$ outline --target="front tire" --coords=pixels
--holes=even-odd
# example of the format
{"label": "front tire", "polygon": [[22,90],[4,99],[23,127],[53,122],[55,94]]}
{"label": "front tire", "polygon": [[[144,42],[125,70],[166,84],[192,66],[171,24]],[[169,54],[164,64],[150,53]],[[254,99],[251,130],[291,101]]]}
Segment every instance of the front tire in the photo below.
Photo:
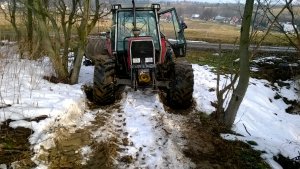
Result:
{"label": "front tire", "polygon": [[190,64],[184,63],[175,63],[174,66],[174,72],[171,78],[171,81],[170,88],[167,93],[167,98],[168,104],[171,108],[178,109],[184,109],[188,108],[192,105],[193,99],[192,95],[193,95],[194,78],[192,66]]}
{"label": "front tire", "polygon": [[94,81],[93,94],[93,98],[94,102],[100,105],[106,105],[111,104],[115,102],[115,91],[114,86],[115,68],[115,64],[113,60],[109,58],[110,59],[103,59],[96,61],[95,67],[94,70]]}

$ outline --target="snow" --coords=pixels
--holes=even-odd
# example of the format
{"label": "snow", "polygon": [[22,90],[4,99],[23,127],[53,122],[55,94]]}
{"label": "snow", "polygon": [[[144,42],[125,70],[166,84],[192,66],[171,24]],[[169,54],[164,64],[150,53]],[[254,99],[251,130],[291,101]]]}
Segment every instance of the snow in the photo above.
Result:
{"label": "snow", "polygon": [[[44,153],[43,149],[48,149],[54,146],[55,128],[64,127],[71,133],[80,128],[91,125],[97,114],[108,114],[103,108],[96,111],[86,111],[86,97],[81,88],[83,84],[91,85],[93,80],[93,66],[82,67],[77,85],[53,84],[41,77],[53,74],[49,60],[45,59],[37,61],[23,60],[17,59],[17,56],[1,47],[2,51],[11,57],[2,59],[0,65],[0,98],[1,106],[11,105],[0,109],[0,124],[8,119],[14,120],[9,125],[14,128],[22,126],[32,129],[34,132],[29,139],[34,155],[32,159],[40,169],[49,167],[47,163],[37,159],[39,154]],[[183,155],[181,151],[185,144],[184,140],[180,139],[180,128],[177,120],[185,117],[178,115],[170,115],[164,108],[157,94],[145,91],[133,91],[127,88],[120,103],[121,108],[111,110],[112,115],[110,118],[117,118],[121,113],[126,124],[121,130],[128,133],[129,145],[125,146],[127,150],[119,155],[131,154],[136,160],[128,167],[132,169],[136,166],[152,168],[189,168],[194,168],[193,164]],[[233,130],[242,136],[223,133],[222,137],[232,140],[255,141],[258,145],[252,147],[266,152],[261,156],[274,168],[282,168],[271,158],[279,153],[291,157],[297,156],[300,149],[300,116],[286,113],[285,109],[289,106],[281,98],[276,100],[274,96],[278,94],[291,100],[299,100],[299,87],[292,81],[284,82],[292,85],[288,87],[281,87],[277,84],[274,86],[280,90],[275,90],[268,81],[251,78],[248,90],[238,112],[234,125]],[[196,109],[201,112],[211,113],[216,109],[210,104],[216,101],[216,76],[208,66],[193,65],[195,82],[193,96],[196,103]],[[92,134],[92,138],[100,142],[110,137],[116,133],[112,123],[110,129],[100,128]],[[83,156],[83,165],[87,160],[92,151],[91,147],[85,146],[78,150]],[[38,122],[28,120],[45,114],[47,118]],[[227,76],[221,76],[220,86],[224,86],[229,81]],[[7,166],[0,164],[1,169]],[[137,152],[141,155],[136,157]]]}
{"label": "snow", "polygon": [[253,62],[257,63],[261,62],[272,61],[270,62],[274,61],[278,61],[282,60],[282,58],[274,56],[267,56],[269,57],[258,58],[252,61]]}
{"label": "snow", "polygon": [[81,164],[85,165],[88,160],[89,160],[89,156],[91,155],[92,151],[91,147],[89,146],[85,146],[81,148],[80,151],[83,158],[83,160]]}
{"label": "snow", "polygon": [[[251,78],[245,97],[240,107],[234,123],[233,131],[243,136],[238,136],[230,134],[222,134],[223,138],[233,140],[254,141],[259,144],[253,147],[258,150],[267,152],[262,157],[274,168],[282,168],[273,160],[273,156],[279,153],[287,157],[293,158],[299,155],[300,147],[300,116],[288,114],[285,110],[289,106],[281,99],[273,99],[277,92],[282,96],[290,99],[291,100],[296,100],[300,101],[298,95],[299,87],[294,82],[288,81],[291,86],[289,89],[286,87],[280,87],[275,84],[279,90],[272,89],[271,85],[268,81],[255,79]],[[197,104],[196,108],[201,112],[212,113],[214,109],[210,104],[210,102],[214,102],[216,99],[214,92],[209,92],[208,90],[216,85],[216,75],[210,71],[210,68],[206,66],[193,65],[195,78],[195,87],[194,96]],[[221,78],[223,84],[226,79]]]}
{"label": "snow", "polygon": [[[148,168],[152,169],[157,168],[178,168],[185,169],[191,168],[192,163],[187,159],[184,156],[180,150],[180,144],[182,141],[178,140],[175,142],[171,139],[167,139],[166,132],[166,127],[161,127],[166,123],[172,126],[171,129],[175,129],[172,124],[172,119],[169,119],[167,123],[165,117],[167,115],[159,98],[158,94],[146,93],[141,91],[131,92],[129,91],[126,98],[123,99],[122,104],[126,119],[126,124],[125,131],[129,133],[128,137],[132,142],[132,146],[127,146],[128,149],[125,153],[130,155],[139,159],[130,167],[126,166],[126,168],[134,168],[137,166],[144,168]],[[177,132],[176,138],[180,137]],[[120,166],[119,168],[124,168]]]}

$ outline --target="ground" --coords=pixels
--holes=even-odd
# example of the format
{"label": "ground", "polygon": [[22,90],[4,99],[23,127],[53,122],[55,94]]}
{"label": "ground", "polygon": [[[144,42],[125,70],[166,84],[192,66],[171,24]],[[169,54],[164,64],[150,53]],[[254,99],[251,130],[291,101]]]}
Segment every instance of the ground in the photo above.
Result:
{"label": "ground", "polygon": [[[51,162],[50,168],[115,168],[116,165],[113,159],[117,158],[120,163],[117,168],[129,168],[135,166],[161,168],[178,168],[167,160],[160,166],[154,166],[156,164],[150,164],[151,166],[143,166],[143,160],[145,165],[148,158],[154,158],[147,154],[143,154],[143,150],[138,149],[143,158],[137,158],[138,154],[135,156],[127,152],[128,148],[133,145],[132,141],[118,124],[122,123],[126,119],[122,118],[122,113],[118,113],[114,126],[110,126],[111,119],[114,111],[120,110],[120,101],[114,105],[101,108],[105,110],[97,115],[91,126],[77,130],[73,133],[69,133],[66,129],[60,128],[55,131],[59,137],[55,138],[56,147],[49,148],[47,156],[41,155],[39,159],[45,161]],[[158,122],[163,126],[164,138],[157,138],[165,143],[159,144],[163,147],[168,142],[173,142],[178,144],[177,139],[184,144],[180,145],[185,156],[191,159],[190,164],[179,167],[186,168],[269,168],[267,164],[260,159],[260,153],[252,150],[250,146],[242,142],[233,142],[224,140],[220,136],[220,132],[226,130],[216,123],[210,120],[206,117],[200,117],[199,112],[196,112],[191,109],[179,112],[170,109],[168,117],[180,124],[175,128],[180,128],[182,135],[178,138],[176,129],[167,128],[168,124],[163,124],[164,119]],[[117,129],[116,133],[107,140],[101,140],[101,136],[97,136],[96,140],[90,137],[90,133],[94,133],[104,126],[108,126]],[[88,159],[82,166],[82,154],[77,151],[86,145],[93,149],[93,154],[87,154]],[[23,163],[27,167],[35,166],[28,157],[24,160],[29,160]],[[20,140],[27,142],[27,140],[22,133]],[[13,160],[25,159],[23,155]],[[15,132],[21,128],[17,128],[11,136],[16,137]],[[147,149],[147,144],[141,148]],[[5,156],[8,157],[16,157],[16,155]],[[25,150],[27,155],[32,153]],[[108,131],[102,130],[103,134]],[[29,144],[27,143],[27,147],[29,151]],[[97,108],[92,111],[99,111]],[[7,162],[12,162],[10,158]],[[119,157],[118,154],[124,154]],[[122,167],[124,165],[127,167]]]}
{"label": "ground", "polygon": [[[82,67],[79,85],[54,84],[41,77],[51,75],[49,60],[43,59],[38,61],[20,60],[17,56],[2,48],[9,58],[4,58],[5,62],[1,62],[1,107],[0,168],[5,168],[11,166],[15,168],[118,168],[258,168],[280,168],[280,165],[273,160],[273,156],[280,153],[287,157],[296,157],[299,149],[299,115],[285,113],[292,101],[297,102],[299,89],[293,81],[281,81],[284,85],[263,80],[251,78],[248,92],[239,112],[232,131],[217,123],[209,115],[215,110],[211,103],[215,101],[215,82],[216,76],[211,67],[207,66],[193,65],[195,81],[193,98],[195,102],[190,109],[182,110],[174,110],[164,105],[160,99],[160,93],[149,90],[142,90],[134,91],[130,88],[125,88],[121,98],[112,105],[100,107],[90,102],[93,71],[93,66]],[[226,83],[227,76],[221,75],[222,84]]]}
{"label": "ground", "polygon": [[[121,164],[116,165],[120,168],[124,165],[129,168],[135,166],[147,167],[146,165],[151,168],[158,168],[153,165],[160,164],[159,168],[174,168],[178,168],[172,163],[172,157],[163,157],[170,159],[163,162],[157,159],[155,164],[147,164],[147,160],[155,158],[155,151],[160,150],[146,150],[145,153],[152,152],[154,154],[143,154],[143,149],[158,148],[148,144],[139,147],[138,154],[133,155],[127,152],[134,144],[128,134],[121,125],[126,126],[124,112],[120,111],[122,99],[114,105],[98,108],[87,100],[87,104],[89,104],[89,109],[97,114],[91,125],[82,129],[78,129],[74,133],[70,133],[67,129],[57,127],[55,133],[59,136],[55,138],[55,147],[45,150],[47,155],[44,154],[38,157],[42,161],[52,162],[49,168],[115,168],[116,164],[113,160],[118,160]],[[176,111],[166,107],[169,114],[166,115],[168,119],[162,116],[156,119],[156,129],[161,129],[163,133],[159,133],[160,137],[155,141],[161,141],[158,146],[169,148],[170,141],[182,148],[183,153],[186,157],[191,158],[190,164],[179,167],[186,168],[242,168],[253,168],[252,164],[264,166],[258,168],[268,168],[267,164],[259,157],[260,153],[253,151],[249,145],[241,142],[232,142],[224,140],[220,137],[221,128],[215,122],[209,121],[207,117],[200,117],[199,112],[195,112],[193,108],[186,110]],[[86,154],[89,160],[82,163],[82,153],[78,152],[83,146],[87,146],[93,150],[93,154]],[[103,140],[101,134],[91,138],[91,133],[96,133],[100,130],[102,134],[110,132],[111,136],[107,140]],[[28,163],[22,163],[27,167],[35,166],[30,160],[30,156],[27,156]],[[23,155],[17,156],[15,154],[7,157],[16,157],[14,161],[25,159]],[[248,160],[242,159],[234,153],[242,154],[242,157],[249,155],[252,159]],[[11,136],[16,137],[16,131],[21,128],[17,128],[16,130],[12,130]],[[26,143],[27,141],[22,132],[21,140]],[[115,131],[108,131],[107,128],[114,129]],[[10,159],[5,162],[13,162]],[[183,133],[178,136],[178,132]],[[27,155],[32,154],[27,151]],[[139,154],[143,157],[138,158]],[[26,147],[29,149],[29,143]],[[246,154],[251,152],[251,155]],[[169,124],[170,122],[175,124]],[[21,168],[25,166],[21,165]]]}

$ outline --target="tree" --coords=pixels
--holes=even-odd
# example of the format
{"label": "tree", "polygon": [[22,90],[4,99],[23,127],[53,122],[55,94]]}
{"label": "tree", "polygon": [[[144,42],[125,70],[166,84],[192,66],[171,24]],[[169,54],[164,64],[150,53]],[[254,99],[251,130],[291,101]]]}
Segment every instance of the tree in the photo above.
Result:
{"label": "tree", "polygon": [[[15,33],[16,37],[16,41],[20,42],[19,44],[18,42],[20,52],[22,57],[23,57],[23,53],[27,51],[31,54],[33,46],[32,42],[33,34],[33,15],[32,10],[33,0],[7,0],[3,2],[5,2],[8,4],[8,8],[6,10],[5,6],[4,8],[0,7],[5,16],[5,19],[9,21]],[[25,30],[24,28],[26,28],[26,32]],[[26,18],[21,18],[24,17]]]}
{"label": "tree", "polygon": [[[300,13],[297,10],[299,3],[299,1],[289,0],[284,0],[283,3],[284,3],[279,11],[280,12],[275,12],[272,8],[271,4],[270,3],[266,1],[260,2],[260,5],[262,9],[267,15],[269,22],[273,23],[272,27],[274,25],[279,29],[281,33],[283,33],[291,46],[293,46],[300,54],[300,36],[297,24],[299,24]],[[287,25],[280,22],[280,17],[284,15],[291,22]],[[289,26],[290,28],[288,29],[287,30],[285,26]]]}
{"label": "tree", "polygon": [[33,47],[33,45],[32,47],[33,37],[33,14],[32,10],[33,4],[33,0],[27,0],[27,6],[26,4],[27,8],[27,39],[28,49],[31,55]]}
{"label": "tree", "polygon": [[213,8],[208,7],[207,9],[206,7],[202,13],[201,18],[207,20],[211,19],[216,16],[216,14],[214,10],[213,9]]}
{"label": "tree", "polygon": [[[231,89],[229,88],[234,88],[231,98],[230,99],[229,103],[222,116],[220,116],[220,120],[227,126],[230,127],[233,125],[236,115],[247,90],[250,74],[249,61],[250,55],[249,51],[250,39],[250,30],[252,14],[253,10],[254,0],[246,0],[243,17],[240,37],[239,50],[240,65],[239,66],[239,77],[237,87],[235,88],[234,89],[235,84],[235,80],[237,80],[237,77],[234,78],[232,83],[224,88],[223,90],[217,92],[217,97],[219,97],[223,95],[224,90]],[[223,102],[217,104],[220,104],[223,106]],[[218,94],[218,92],[223,92],[221,93]],[[217,86],[218,88],[218,83]]]}
{"label": "tree", "polygon": [[[51,1],[47,0],[15,0],[11,1],[7,1],[10,3],[7,18],[10,22],[16,33],[20,48],[24,46],[22,40],[27,42],[29,54],[35,56],[42,55],[41,51],[43,51],[50,59],[54,68],[57,78],[63,82],[70,83],[77,83],[82,59],[87,41],[88,35],[96,24],[99,19],[108,14],[109,13],[104,13],[103,7],[104,5],[100,3],[100,0],[88,0],[84,1],[80,0],[72,0],[68,1],[60,0],[55,0]],[[68,55],[71,48],[75,50],[75,61],[73,67],[73,71],[69,72],[68,69]],[[21,30],[20,23],[27,28],[26,32],[22,33]],[[20,19],[22,15],[17,15],[19,11],[24,11],[24,18]],[[22,10],[18,11],[20,7],[21,6]],[[17,22],[20,20],[23,22]]]}
{"label": "tree", "polygon": [[[74,84],[78,82],[78,78],[80,71],[82,60],[87,42],[88,35],[96,24],[99,19],[104,16],[107,15],[103,10],[101,12],[101,5],[99,1],[100,0],[95,0],[95,10],[92,12],[91,8],[90,10],[91,4],[91,0],[86,0],[83,2],[83,6],[81,20],[79,25],[77,28],[78,38],[78,42],[76,48],[75,55],[75,59],[72,74],[71,72],[70,84]],[[93,12],[93,16],[90,20],[90,17]]]}
{"label": "tree", "polygon": [[[12,1],[7,1],[8,5],[8,9],[7,10],[2,8],[3,7],[0,7],[5,16],[5,19],[10,22],[11,25],[13,29],[16,34],[16,39],[17,41],[21,41],[22,33],[20,29],[19,28],[17,20],[18,18],[19,12],[18,14],[17,0],[10,0]],[[21,45],[19,45],[19,49],[21,49]]]}
{"label": "tree", "polygon": [[[60,49],[62,44],[60,35],[60,31],[59,26],[54,16],[54,12],[48,9],[48,3],[43,0],[38,0],[34,1],[33,6],[35,16],[37,24],[36,27],[36,32],[38,37],[39,37],[38,41],[40,41],[42,49],[47,53],[51,61],[57,76],[61,81],[65,81],[66,82],[68,78],[68,68],[63,66],[63,59],[60,55]],[[48,21],[49,19],[49,23],[48,25]],[[48,28],[50,27],[51,29]]]}

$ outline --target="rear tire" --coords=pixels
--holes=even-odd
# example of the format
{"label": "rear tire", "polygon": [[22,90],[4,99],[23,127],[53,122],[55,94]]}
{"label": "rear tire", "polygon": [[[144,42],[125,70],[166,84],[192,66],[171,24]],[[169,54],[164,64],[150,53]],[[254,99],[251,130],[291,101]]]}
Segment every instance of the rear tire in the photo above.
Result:
{"label": "rear tire", "polygon": [[184,109],[188,108],[192,105],[193,99],[192,95],[193,95],[194,78],[192,66],[190,64],[180,63],[175,63],[174,66],[174,73],[171,78],[171,81],[170,88],[167,92],[167,98],[168,104],[171,108],[178,109]]}
{"label": "rear tire", "polygon": [[106,105],[111,104],[115,102],[115,91],[114,86],[115,68],[115,64],[113,60],[111,59],[104,59],[96,61],[94,72],[94,80],[93,95],[93,99],[95,103],[102,105]]}

